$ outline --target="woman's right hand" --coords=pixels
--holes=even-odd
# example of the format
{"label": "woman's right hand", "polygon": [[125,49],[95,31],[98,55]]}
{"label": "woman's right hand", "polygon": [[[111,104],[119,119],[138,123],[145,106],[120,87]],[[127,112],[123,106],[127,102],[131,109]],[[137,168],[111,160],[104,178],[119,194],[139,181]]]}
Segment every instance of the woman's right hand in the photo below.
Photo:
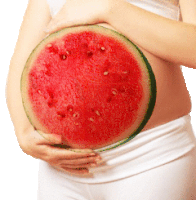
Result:
{"label": "woman's right hand", "polygon": [[29,1],[23,20],[18,38],[13,56],[11,60],[6,90],[7,103],[14,126],[16,135],[18,139],[19,144],[25,153],[32,156],[43,160],[47,162],[51,165],[57,168],[71,173],[80,174],[88,174],[88,168],[97,163],[98,155],[94,154],[92,150],[81,150],[78,153],[68,149],[59,148],[53,144],[61,144],[61,138],[55,135],[47,134],[42,134],[45,136],[43,137],[36,131],[34,129],[29,122],[23,107],[21,95],[21,76],[26,62],[30,54],[36,46],[46,35],[44,31],[45,28],[50,21],[51,20],[51,16],[47,1],[43,0],[29,0]]}
{"label": "woman's right hand", "polygon": [[61,138],[59,135],[42,133],[41,134],[34,130],[30,130],[25,134],[23,136],[19,143],[23,151],[27,154],[32,156],[32,157],[40,159],[45,161],[51,165],[52,166],[59,170],[79,175],[89,174],[89,172],[88,168],[97,166],[101,159],[101,157],[92,150],[88,149],[68,149],[57,147],[61,142]]}

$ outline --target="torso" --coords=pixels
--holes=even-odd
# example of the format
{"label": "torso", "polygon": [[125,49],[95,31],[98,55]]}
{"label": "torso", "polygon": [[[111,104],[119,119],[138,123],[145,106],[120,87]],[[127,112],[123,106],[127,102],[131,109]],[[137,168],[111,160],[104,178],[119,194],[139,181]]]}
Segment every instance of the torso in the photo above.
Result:
{"label": "torso", "polygon": [[145,130],[152,128],[158,125],[163,124],[170,121],[185,115],[189,113],[191,109],[191,103],[188,90],[187,90],[185,82],[180,66],[173,63],[170,63],[158,58],[151,54],[146,51],[140,47],[144,54],[147,58],[150,63],[155,75],[157,86],[157,98],[154,110],[152,115],[150,119],[146,125],[144,129]]}
{"label": "torso", "polygon": [[[155,75],[157,87],[157,97],[155,107],[152,115],[148,122],[142,131],[149,129],[176,119],[185,115],[189,114],[191,110],[191,102],[188,90],[187,89],[182,71],[180,65],[173,63],[168,62],[148,52],[144,49],[142,47],[138,46],[144,54],[148,60],[152,68]],[[154,0],[157,1],[164,1],[179,7],[179,0]],[[142,0],[137,0],[140,1]]]}
{"label": "torso", "polygon": [[[147,58],[150,63],[155,75],[157,86],[157,98],[154,110],[152,115],[150,119],[146,125],[143,130],[146,130],[154,127],[168,122],[175,119],[188,114],[191,110],[191,102],[190,98],[181,69],[180,65],[173,63],[168,62],[159,58],[148,52],[141,47],[139,47]],[[176,6],[179,6],[179,0],[165,0],[167,2]],[[163,2],[164,0],[158,0]]]}
{"label": "torso", "polygon": [[[138,46],[144,54],[148,60],[154,72],[156,80],[157,86],[157,97],[155,107],[153,113],[151,117],[146,125],[143,130],[146,130],[168,122],[190,113],[191,109],[191,103],[188,90],[187,90],[185,82],[180,66],[176,64],[168,62],[159,58],[143,49],[142,47]],[[176,6],[178,6],[178,0],[164,0],[167,2],[171,3]],[[164,1],[162,0],[154,0],[157,1]],[[110,27],[107,24],[106,27]]]}

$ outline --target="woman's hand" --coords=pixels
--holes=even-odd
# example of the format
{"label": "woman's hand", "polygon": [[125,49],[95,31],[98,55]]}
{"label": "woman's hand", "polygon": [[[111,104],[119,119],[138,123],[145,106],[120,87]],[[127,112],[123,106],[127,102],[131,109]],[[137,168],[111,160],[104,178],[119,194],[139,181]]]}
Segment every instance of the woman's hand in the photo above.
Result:
{"label": "woman's hand", "polygon": [[22,141],[18,141],[22,149],[26,154],[30,155],[35,158],[37,158],[43,160],[47,162],[54,167],[62,171],[65,171],[71,173],[80,175],[87,174],[89,173],[88,168],[97,166],[97,163],[100,162],[100,156],[95,153],[91,150],[87,149],[67,149],[56,147],[59,144],[61,144],[61,137],[57,135],[52,134],[48,134],[42,133],[43,137],[36,131],[32,130],[24,134],[22,138]]}
{"label": "woman's hand", "polygon": [[75,26],[79,25],[96,24],[106,22],[106,16],[109,11],[111,7],[111,0],[66,0],[66,2],[62,8],[54,17],[50,22],[46,29],[46,32],[51,33],[56,31],[65,27]]}

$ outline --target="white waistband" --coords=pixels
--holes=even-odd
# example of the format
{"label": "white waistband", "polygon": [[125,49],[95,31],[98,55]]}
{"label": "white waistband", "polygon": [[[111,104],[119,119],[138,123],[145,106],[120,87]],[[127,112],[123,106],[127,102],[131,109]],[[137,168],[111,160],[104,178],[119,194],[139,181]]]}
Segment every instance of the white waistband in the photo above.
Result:
{"label": "white waistband", "polygon": [[142,132],[130,141],[114,149],[102,152],[100,154],[106,164],[102,166],[96,168],[92,168],[90,171],[92,172],[94,177],[82,177],[72,176],[63,173],[63,177],[64,176],[75,181],[87,183],[95,183],[106,182],[110,181],[117,180],[127,177],[149,170],[167,163],[180,157],[184,155],[190,151],[196,146],[196,142],[195,138],[190,121],[190,116],[188,115],[175,120],[146,131]]}

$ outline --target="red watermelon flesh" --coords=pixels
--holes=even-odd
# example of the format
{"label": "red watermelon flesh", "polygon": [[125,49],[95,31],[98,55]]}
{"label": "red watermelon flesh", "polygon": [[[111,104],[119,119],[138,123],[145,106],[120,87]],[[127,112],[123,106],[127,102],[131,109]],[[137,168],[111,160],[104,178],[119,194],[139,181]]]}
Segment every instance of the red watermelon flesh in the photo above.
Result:
{"label": "red watermelon flesh", "polygon": [[[35,128],[44,132],[58,134],[62,135],[63,143],[74,148],[90,148],[94,149],[106,146],[127,138],[134,133],[146,123],[153,110],[152,101],[155,102],[154,97],[152,99],[152,71],[149,72],[149,65],[139,50],[133,44],[120,34],[102,27],[94,26],[78,27],[68,29],[64,29],[54,34],[43,40],[33,52],[28,60],[23,73],[21,84],[24,107],[30,120]],[[149,113],[149,104],[151,108]]]}

